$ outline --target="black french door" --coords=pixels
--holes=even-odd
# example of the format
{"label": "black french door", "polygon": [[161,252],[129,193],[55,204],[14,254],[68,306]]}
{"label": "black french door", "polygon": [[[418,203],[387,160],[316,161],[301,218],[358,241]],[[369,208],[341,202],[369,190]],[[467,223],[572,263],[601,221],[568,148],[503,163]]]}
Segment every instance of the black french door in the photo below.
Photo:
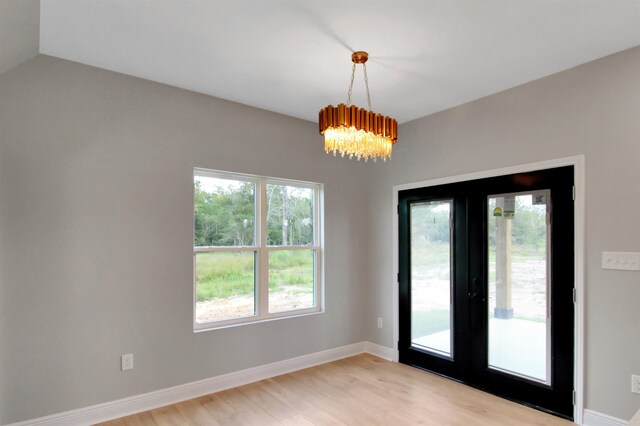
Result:
{"label": "black french door", "polygon": [[573,419],[574,345],[574,233],[573,166],[538,171],[408,190],[399,192],[399,346],[400,362],[435,372],[487,391],[569,419]]}

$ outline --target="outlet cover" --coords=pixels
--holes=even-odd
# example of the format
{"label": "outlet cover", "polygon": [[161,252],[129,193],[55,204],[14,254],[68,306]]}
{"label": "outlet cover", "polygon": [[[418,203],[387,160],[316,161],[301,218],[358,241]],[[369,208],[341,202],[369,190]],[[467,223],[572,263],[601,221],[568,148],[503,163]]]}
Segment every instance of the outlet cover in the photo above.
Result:
{"label": "outlet cover", "polygon": [[383,329],[383,319],[382,317],[378,317],[377,320],[377,327],[381,329],[382,327]]}
{"label": "outlet cover", "polygon": [[121,370],[124,371],[133,369],[133,354],[123,354],[121,357]]}
{"label": "outlet cover", "polygon": [[631,378],[631,392],[636,394],[640,394],[640,376],[638,375],[632,375]]}

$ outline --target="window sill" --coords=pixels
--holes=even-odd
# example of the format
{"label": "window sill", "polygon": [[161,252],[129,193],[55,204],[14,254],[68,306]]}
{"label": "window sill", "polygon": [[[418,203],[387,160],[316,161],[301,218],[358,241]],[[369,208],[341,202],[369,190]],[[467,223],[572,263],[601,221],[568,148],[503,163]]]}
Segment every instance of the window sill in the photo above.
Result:
{"label": "window sill", "polygon": [[270,315],[270,316],[257,319],[252,317],[225,321],[221,321],[218,323],[212,323],[194,324],[194,333],[198,333],[236,327],[245,326],[281,320],[286,319],[297,318],[316,315],[324,313],[324,310],[319,308],[309,308],[311,309],[300,310],[300,312],[292,313],[292,311]]}

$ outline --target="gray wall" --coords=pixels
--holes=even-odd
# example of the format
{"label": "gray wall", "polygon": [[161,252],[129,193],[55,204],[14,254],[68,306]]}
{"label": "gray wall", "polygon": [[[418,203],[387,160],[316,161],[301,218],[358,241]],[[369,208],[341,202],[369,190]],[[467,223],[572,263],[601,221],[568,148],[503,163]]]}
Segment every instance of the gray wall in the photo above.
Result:
{"label": "gray wall", "polygon": [[369,296],[366,323],[368,340],[392,347],[392,327],[377,330],[374,317],[383,316],[390,326],[392,317],[392,215],[392,185],[503,167],[580,154],[584,154],[586,162],[586,408],[627,420],[640,406],[640,395],[630,394],[630,374],[640,374],[640,341],[637,337],[640,326],[640,272],[601,270],[601,251],[640,251],[640,181],[640,48],[634,48],[462,106],[404,124],[400,127],[399,142],[390,167],[377,174],[369,186],[370,228],[378,230],[370,236]]}
{"label": "gray wall", "polygon": [[[353,219],[363,214],[366,202],[364,171],[368,165],[326,157],[316,124],[119,74],[40,55],[0,76],[0,370],[0,424],[8,423],[100,403],[352,343],[363,341],[365,258],[367,223]],[[326,270],[326,313],[194,334],[192,330],[192,174],[194,166],[325,183]],[[135,370],[120,372],[120,354],[134,352]]]}
{"label": "gray wall", "polygon": [[40,0],[0,0],[0,74],[15,66],[29,59],[37,54],[39,49],[40,19]]}
{"label": "gray wall", "polygon": [[[601,251],[640,251],[640,227],[633,221],[640,216],[640,83],[640,49],[636,48],[401,126],[399,143],[391,163],[371,165],[324,157],[315,124],[145,81],[40,55],[0,76],[0,359],[0,424],[95,404],[366,339],[392,347],[392,185],[578,154],[586,155],[586,280],[586,408],[628,420],[640,404],[640,396],[629,393],[630,373],[640,374],[640,342],[635,339],[640,322],[640,274],[599,269]],[[196,166],[322,182],[326,190],[326,310],[324,314],[196,334],[191,331],[192,167]],[[119,355],[134,352],[136,369],[126,373],[119,372]],[[386,319],[383,330],[376,329],[376,316]]]}

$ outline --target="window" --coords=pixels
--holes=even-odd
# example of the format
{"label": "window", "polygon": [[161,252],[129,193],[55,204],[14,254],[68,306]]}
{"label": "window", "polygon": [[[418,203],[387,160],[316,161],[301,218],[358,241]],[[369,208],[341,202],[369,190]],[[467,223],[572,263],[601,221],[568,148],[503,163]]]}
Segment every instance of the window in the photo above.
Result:
{"label": "window", "polygon": [[321,299],[322,283],[321,184],[194,169],[194,329],[199,330],[318,312],[322,309]]}

